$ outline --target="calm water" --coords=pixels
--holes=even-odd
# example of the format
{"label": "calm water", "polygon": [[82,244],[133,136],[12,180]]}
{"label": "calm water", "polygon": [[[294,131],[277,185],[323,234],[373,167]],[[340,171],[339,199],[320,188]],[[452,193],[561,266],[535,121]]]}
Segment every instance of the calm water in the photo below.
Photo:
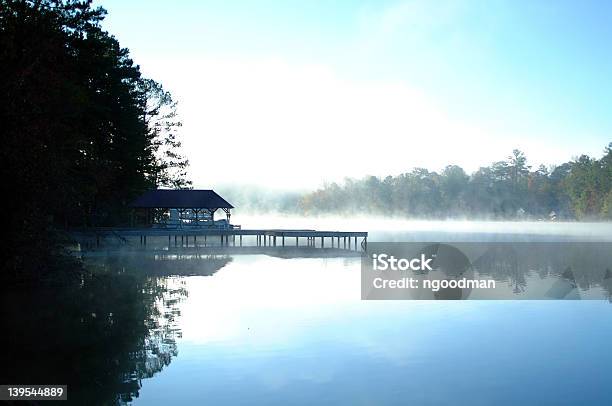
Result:
{"label": "calm water", "polygon": [[[302,257],[288,258],[266,255],[210,255],[204,250],[191,249],[178,254],[160,252],[99,252],[88,257],[87,264],[97,272],[83,283],[79,292],[49,292],[49,297],[26,298],[18,293],[3,298],[9,326],[4,335],[14,347],[15,371],[3,375],[44,383],[43,377],[55,376],[53,383],[69,382],[69,403],[157,405],[178,404],[304,404],[513,405],[612,404],[609,382],[612,375],[612,308],[607,290],[594,282],[578,288],[584,297],[592,295],[600,300],[553,301],[360,301],[360,257],[315,257],[321,254],[304,251]],[[431,237],[438,240],[481,239],[564,239],[569,233],[552,237],[553,233],[492,233],[488,231],[436,234],[424,229],[421,235],[409,234],[414,239]],[[582,231],[571,238],[606,240],[609,228],[596,235]],[[372,239],[407,239],[408,233],[372,233]],[[555,281],[555,270],[536,279]],[[507,288],[513,292],[511,276]]]}

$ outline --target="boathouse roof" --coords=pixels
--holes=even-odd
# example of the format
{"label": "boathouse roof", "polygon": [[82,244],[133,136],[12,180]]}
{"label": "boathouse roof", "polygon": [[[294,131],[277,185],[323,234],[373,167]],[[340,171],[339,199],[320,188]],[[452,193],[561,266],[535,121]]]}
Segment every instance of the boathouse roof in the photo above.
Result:
{"label": "boathouse roof", "polygon": [[175,190],[158,189],[149,191],[145,193],[129,205],[135,208],[158,208],[197,209],[201,208],[210,209],[231,209],[235,207],[212,190],[195,190],[191,189]]}

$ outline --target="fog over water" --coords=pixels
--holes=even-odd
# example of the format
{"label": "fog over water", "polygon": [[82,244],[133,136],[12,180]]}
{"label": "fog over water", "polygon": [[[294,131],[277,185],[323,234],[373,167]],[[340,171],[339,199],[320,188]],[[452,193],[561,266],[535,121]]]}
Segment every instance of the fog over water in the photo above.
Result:
{"label": "fog over water", "polygon": [[261,215],[242,215],[238,214],[232,217],[232,222],[248,229],[256,228],[269,229],[313,229],[325,231],[368,231],[370,241],[393,241],[442,240],[455,241],[463,239],[472,240],[477,239],[544,240],[565,240],[570,239],[612,241],[612,222],[559,222],[537,221],[484,221],[462,220],[414,220],[398,218],[374,216],[334,216],[304,217],[267,214]]}

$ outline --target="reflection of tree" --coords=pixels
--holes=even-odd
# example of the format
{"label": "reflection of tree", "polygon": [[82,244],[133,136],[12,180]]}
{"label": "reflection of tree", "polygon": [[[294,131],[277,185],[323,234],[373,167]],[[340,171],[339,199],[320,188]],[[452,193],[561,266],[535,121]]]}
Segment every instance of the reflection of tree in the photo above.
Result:
{"label": "reflection of tree", "polygon": [[176,340],[181,334],[175,327],[175,318],[179,315],[178,304],[188,294],[179,279],[150,277],[124,269],[97,268],[96,270],[83,277],[79,285],[25,292],[10,291],[2,294],[4,330],[0,341],[9,358],[3,367],[0,381],[15,383],[51,383],[68,385],[69,402],[75,404],[122,404],[138,395],[142,379],[152,376],[166,366],[177,353]]}
{"label": "reflection of tree", "polygon": [[606,295],[607,299],[611,302],[612,302],[612,271],[608,268],[607,268],[604,275],[603,280],[601,285]]}
{"label": "reflection of tree", "polygon": [[138,351],[132,354],[136,367],[122,376],[122,381],[130,390],[118,394],[118,403],[127,402],[137,395],[140,388],[140,380],[151,377],[168,365],[173,357],[177,355],[177,346],[176,339],[182,335],[176,327],[176,317],[180,315],[178,305],[187,295],[183,280],[176,278],[168,278],[162,279],[150,278],[154,293],[150,296],[155,302],[149,304],[151,308],[150,318],[145,321],[147,332]]}
{"label": "reflection of tree", "polygon": [[595,286],[601,286],[604,291],[610,292],[612,288],[612,278],[607,278],[607,270],[612,264],[612,251],[610,243],[556,242],[554,243],[483,243],[487,248],[486,252],[473,262],[474,268],[481,274],[489,275],[499,281],[509,281],[515,293],[524,292],[527,287],[527,276],[535,274],[542,278],[566,279],[582,289],[587,290]]}
{"label": "reflection of tree", "polygon": [[474,268],[482,275],[489,275],[498,281],[508,281],[513,289],[513,293],[517,294],[525,291],[527,284],[525,276],[525,271],[519,267],[519,261],[517,253],[513,247],[505,244],[501,245],[493,245],[481,256],[473,263]]}

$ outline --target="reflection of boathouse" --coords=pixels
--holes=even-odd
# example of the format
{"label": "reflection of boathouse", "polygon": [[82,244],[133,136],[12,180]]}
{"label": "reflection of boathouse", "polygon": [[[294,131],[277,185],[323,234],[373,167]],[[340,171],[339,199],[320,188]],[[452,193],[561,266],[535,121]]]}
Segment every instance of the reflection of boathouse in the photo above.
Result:
{"label": "reflection of boathouse", "polygon": [[[160,189],[148,191],[133,202],[131,206],[134,210],[133,225],[147,225],[155,227],[182,228],[186,227],[224,229],[230,229],[234,228],[230,223],[232,205],[212,190],[164,190]],[[225,219],[215,220],[215,213],[221,209],[226,215]]]}

